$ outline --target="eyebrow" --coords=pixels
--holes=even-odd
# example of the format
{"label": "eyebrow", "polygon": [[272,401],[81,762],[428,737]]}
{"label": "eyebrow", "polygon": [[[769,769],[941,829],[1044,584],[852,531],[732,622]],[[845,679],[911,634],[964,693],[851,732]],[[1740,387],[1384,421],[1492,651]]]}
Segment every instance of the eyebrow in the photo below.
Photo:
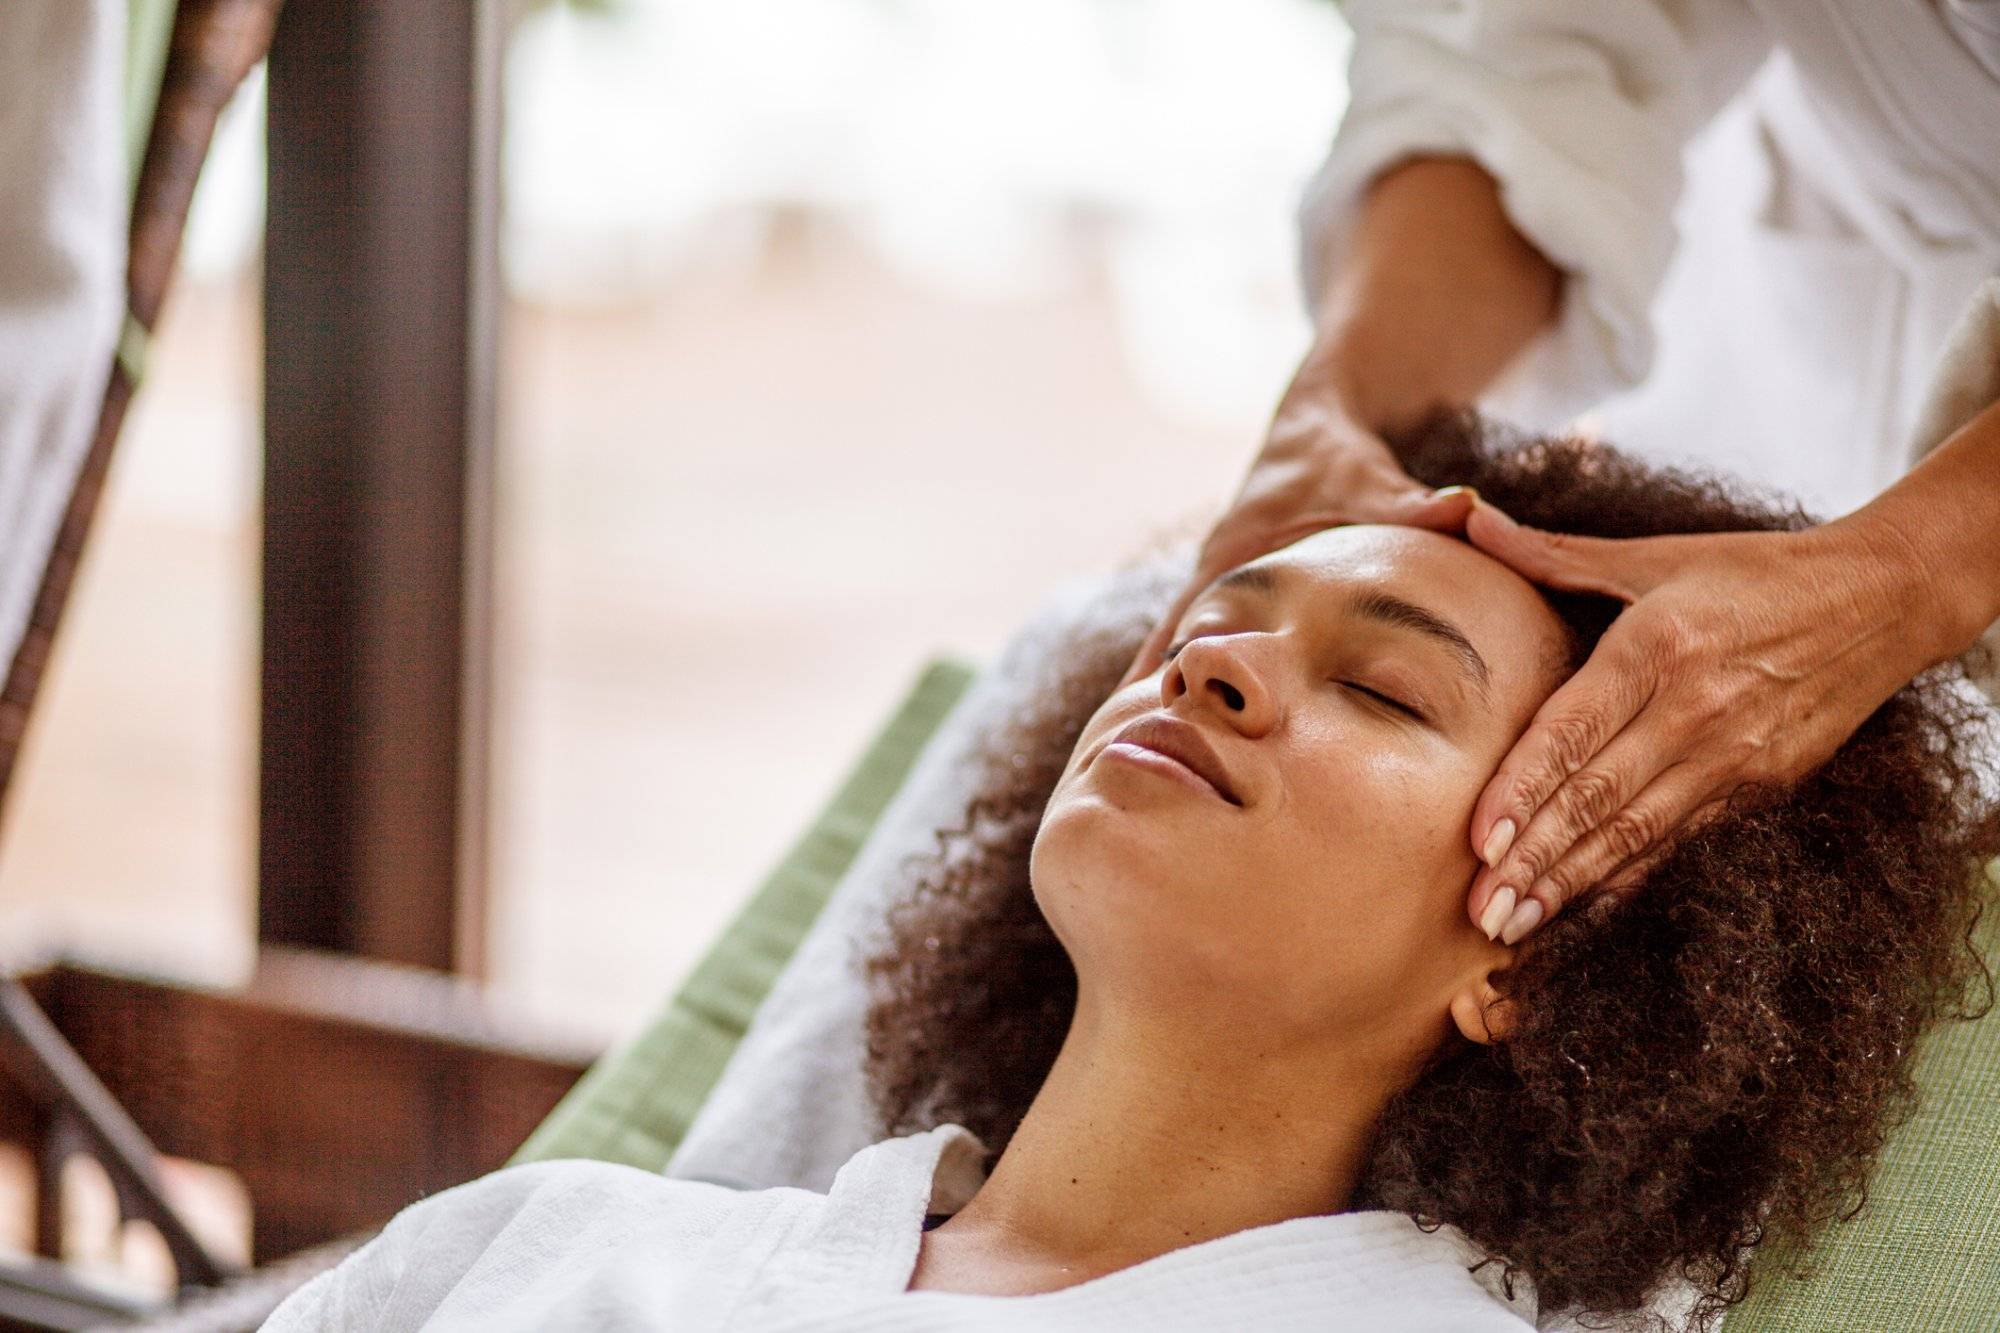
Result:
{"label": "eyebrow", "polygon": [[[1430,637],[1447,648],[1483,693],[1487,692],[1491,673],[1485,660],[1462,630],[1450,621],[1427,608],[1377,588],[1359,594],[1353,608],[1363,616],[1389,626],[1410,630]],[[1231,571],[1212,584],[1210,591],[1245,590],[1268,595],[1276,594],[1280,574],[1271,566],[1247,565]]]}

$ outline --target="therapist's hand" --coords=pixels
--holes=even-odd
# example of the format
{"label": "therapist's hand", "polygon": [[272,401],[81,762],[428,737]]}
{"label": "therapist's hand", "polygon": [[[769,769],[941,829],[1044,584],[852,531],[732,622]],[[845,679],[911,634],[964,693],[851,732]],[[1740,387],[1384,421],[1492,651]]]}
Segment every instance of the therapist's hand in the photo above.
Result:
{"label": "therapist's hand", "polygon": [[1713,813],[1740,784],[1791,782],[1827,759],[1883,701],[1948,652],[1925,629],[1928,580],[1911,551],[1878,525],[1845,520],[1798,532],[1725,533],[1616,540],[1559,535],[1522,526],[1482,500],[1466,523],[1466,538],[1535,583],[1616,597],[1628,604],[1578,672],[1545,702],[1477,800],[1471,824],[1472,850],[1487,864],[1471,884],[1468,915],[1490,935],[1514,943],[1585,890],[1624,885],[1683,825]]}
{"label": "therapist's hand", "polygon": [[1200,593],[1221,574],[1326,527],[1349,523],[1400,524],[1460,532],[1472,506],[1472,494],[1461,486],[1435,490],[1408,477],[1384,441],[1361,426],[1317,377],[1309,362],[1280,404],[1267,439],[1230,506],[1207,537],[1197,558],[1195,573],[1142,646],[1120,686],[1156,670],[1182,616]]}

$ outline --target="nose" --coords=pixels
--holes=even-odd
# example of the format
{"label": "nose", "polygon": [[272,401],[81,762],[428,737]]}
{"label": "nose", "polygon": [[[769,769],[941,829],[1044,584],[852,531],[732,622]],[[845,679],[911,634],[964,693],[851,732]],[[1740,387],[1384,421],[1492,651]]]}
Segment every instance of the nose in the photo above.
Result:
{"label": "nose", "polygon": [[1199,637],[1187,644],[1162,672],[1161,697],[1163,706],[1171,706],[1185,695],[1194,693],[1200,706],[1211,708],[1238,731],[1255,736],[1269,730],[1276,718],[1276,701],[1268,684],[1267,671],[1258,666],[1246,640],[1256,636],[1240,635]]}

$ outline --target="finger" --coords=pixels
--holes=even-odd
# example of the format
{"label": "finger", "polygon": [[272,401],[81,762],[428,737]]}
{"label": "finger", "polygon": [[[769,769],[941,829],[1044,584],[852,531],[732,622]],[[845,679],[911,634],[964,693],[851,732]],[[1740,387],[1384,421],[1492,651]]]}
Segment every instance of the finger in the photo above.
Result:
{"label": "finger", "polygon": [[[1334,515],[1322,513],[1295,516],[1289,523],[1274,527],[1220,521],[1203,548],[1197,573],[1145,639],[1117,687],[1121,688],[1157,669],[1174,632],[1189,606],[1214,579],[1234,568],[1342,521]],[[1477,498],[1471,487],[1453,486],[1432,491],[1413,486],[1381,519],[1446,532],[1462,531]]]}
{"label": "finger", "polygon": [[1448,533],[1461,533],[1476,504],[1476,493],[1472,488],[1460,485],[1429,491],[1414,489],[1400,499],[1383,517],[1386,521]]}
{"label": "finger", "polygon": [[1583,668],[1551,694],[1502,761],[1475,804],[1470,831],[1473,852],[1489,867],[1498,863],[1548,795],[1597,754],[1652,699],[1656,669],[1619,622],[1605,634]]}
{"label": "finger", "polygon": [[1667,538],[1610,539],[1551,532],[1522,525],[1482,497],[1474,505],[1463,529],[1469,542],[1505,564],[1532,582],[1565,590],[1596,593],[1630,603],[1654,584],[1663,556],[1671,556],[1651,544],[1671,541]]}
{"label": "finger", "polygon": [[[1561,782],[1526,822],[1506,853],[1474,880],[1472,909],[1481,928],[1493,938],[1530,897],[1529,889],[1577,845],[1624,811],[1632,798],[1645,789],[1655,776],[1679,759],[1682,737],[1663,732],[1659,724],[1643,711],[1592,758]],[[1564,901],[1560,898],[1543,903],[1548,916],[1560,910]]]}
{"label": "finger", "polygon": [[1647,849],[1597,877],[1592,895],[1619,898],[1641,889],[1652,872],[1685,838],[1727,811],[1727,799],[1713,795],[1688,814],[1677,829],[1672,830]]}
{"label": "finger", "polygon": [[1196,570],[1144,640],[1117,686],[1119,690],[1157,669],[1179,623],[1195,600],[1222,574],[1338,521],[1324,516],[1303,516],[1282,527],[1253,526],[1226,516],[1209,535],[1197,557]]}
{"label": "finger", "polygon": [[1157,668],[1174,629],[1192,598],[1192,590],[1182,592],[1150,630],[1117,686],[1121,690],[1136,680],[1143,678]]}
{"label": "finger", "polygon": [[1118,687],[1122,689],[1158,668],[1177,628],[1191,605],[1218,575],[1205,562],[1176,595],[1174,600],[1156,622],[1130,664]]}
{"label": "finger", "polygon": [[1640,794],[1577,844],[1530,887],[1517,916],[1503,929],[1500,939],[1514,944],[1586,893],[1603,889],[1633,890],[1641,885],[1645,876],[1670,849],[1677,833],[1690,825],[1697,811],[1713,807],[1719,814],[1721,803],[1707,801],[1714,789],[1715,775],[1700,765],[1685,761],[1665,768]]}

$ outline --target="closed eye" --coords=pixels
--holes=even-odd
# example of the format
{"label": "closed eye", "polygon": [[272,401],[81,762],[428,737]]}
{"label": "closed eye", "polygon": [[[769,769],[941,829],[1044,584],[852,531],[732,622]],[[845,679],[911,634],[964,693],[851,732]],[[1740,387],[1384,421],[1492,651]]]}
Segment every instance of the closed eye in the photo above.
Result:
{"label": "closed eye", "polygon": [[1420,722],[1426,722],[1427,718],[1416,708],[1392,696],[1355,681],[1342,681],[1340,683]]}
{"label": "closed eye", "polygon": [[[1355,681],[1340,681],[1339,683],[1368,697],[1386,707],[1427,725],[1430,721],[1419,709],[1391,695]],[[1196,634],[1180,640],[1164,650],[1163,661],[1170,662],[1187,646],[1202,634]]]}

